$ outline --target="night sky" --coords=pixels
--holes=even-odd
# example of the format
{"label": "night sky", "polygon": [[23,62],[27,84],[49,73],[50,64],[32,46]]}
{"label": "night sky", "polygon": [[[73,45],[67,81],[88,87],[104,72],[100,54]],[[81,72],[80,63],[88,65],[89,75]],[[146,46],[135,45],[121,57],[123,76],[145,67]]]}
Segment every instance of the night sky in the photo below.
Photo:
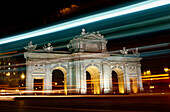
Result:
{"label": "night sky", "polygon": [[[45,1],[38,2],[24,1],[20,2],[14,1],[8,1],[1,3],[1,6],[4,6],[0,8],[0,38],[4,38],[7,36],[16,34],[25,31],[54,23],[74,17],[75,17],[91,12],[97,11],[105,8],[122,5],[126,3],[133,3],[132,0],[70,0],[52,1],[48,2],[50,1],[43,0]],[[71,8],[72,4],[73,5],[77,6],[74,11],[68,12],[65,14],[61,14],[60,10],[62,10],[66,8]],[[138,0],[139,3],[140,0]]]}

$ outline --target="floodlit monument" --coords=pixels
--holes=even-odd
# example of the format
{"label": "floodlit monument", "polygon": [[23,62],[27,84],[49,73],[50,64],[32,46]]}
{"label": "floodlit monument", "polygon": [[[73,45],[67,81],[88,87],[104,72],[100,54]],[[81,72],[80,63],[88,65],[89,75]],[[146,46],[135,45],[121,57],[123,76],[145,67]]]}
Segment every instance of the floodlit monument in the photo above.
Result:
{"label": "floodlit monument", "polygon": [[143,87],[141,77],[141,66],[140,61],[141,59],[138,55],[138,50],[132,52],[135,54],[128,56],[128,51],[124,46],[123,50],[120,50],[120,55],[113,55],[108,52],[106,46],[107,42],[102,35],[98,32],[86,33],[83,28],[81,34],[76,36],[69,42],[67,46],[70,52],[64,54],[53,52],[53,48],[50,43],[46,46],[43,47],[45,53],[40,53],[32,52],[36,49],[36,45],[32,45],[32,41],[24,48],[29,51],[24,54],[26,61],[26,84],[27,90],[38,90],[49,91],[56,90],[56,92],[62,92],[58,90],[62,90],[65,94],[69,93],[82,94],[107,94],[122,93],[120,94],[127,93],[135,93],[143,91]]}

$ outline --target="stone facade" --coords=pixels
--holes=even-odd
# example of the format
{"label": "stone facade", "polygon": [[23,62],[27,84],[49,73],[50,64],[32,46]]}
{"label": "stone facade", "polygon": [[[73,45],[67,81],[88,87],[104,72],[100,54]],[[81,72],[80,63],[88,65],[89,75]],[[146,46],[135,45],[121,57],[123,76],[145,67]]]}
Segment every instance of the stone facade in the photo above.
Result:
{"label": "stone facade", "polygon": [[106,43],[108,42],[104,38],[99,32],[95,33],[85,33],[85,30],[83,29],[81,34],[77,36],[68,44],[68,49],[72,52],[69,54],[58,54],[50,52],[46,53],[38,53],[28,52],[24,54],[26,61],[27,66],[26,71],[26,84],[27,90],[34,90],[34,78],[43,78],[43,91],[52,91],[52,74],[53,70],[58,69],[62,71],[64,75],[64,90],[66,95],[68,92],[80,94],[86,94],[87,90],[86,71],[90,73],[94,85],[93,92],[95,94],[105,94],[113,92],[112,77],[112,71],[117,72],[119,93],[131,93],[131,92],[135,93],[143,91],[143,87],[141,79],[141,66],[140,61],[142,58],[135,56],[127,56],[123,55],[117,56],[113,56],[107,52]]}

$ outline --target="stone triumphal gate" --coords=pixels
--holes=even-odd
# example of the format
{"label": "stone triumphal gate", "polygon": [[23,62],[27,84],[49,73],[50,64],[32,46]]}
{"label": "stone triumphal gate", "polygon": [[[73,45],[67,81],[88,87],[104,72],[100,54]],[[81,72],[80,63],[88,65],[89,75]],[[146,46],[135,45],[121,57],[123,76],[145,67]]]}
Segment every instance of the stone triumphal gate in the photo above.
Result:
{"label": "stone triumphal gate", "polygon": [[[26,62],[27,66],[26,71],[26,84],[27,90],[36,90],[35,85],[35,80],[41,79],[42,85],[40,90],[46,91],[50,91],[54,89],[53,85],[57,87],[57,84],[63,83],[63,90],[65,94],[69,93],[86,94],[90,93],[91,94],[100,94],[115,93],[116,91],[120,93],[134,93],[141,92],[143,89],[141,78],[141,66],[140,62],[141,58],[139,57],[137,49],[129,56],[128,51],[125,47],[123,50],[120,50],[120,55],[113,56],[107,52],[106,46],[107,42],[102,35],[98,32],[86,33],[83,28],[81,34],[72,39],[67,46],[70,52],[71,53],[57,53],[53,51],[53,48],[50,43],[46,46],[42,47],[46,53],[40,53],[33,52],[37,45],[32,45],[32,41],[24,48],[29,51],[25,53]],[[57,77],[57,70],[64,74],[57,78],[62,79],[62,82],[56,79],[54,75]]]}

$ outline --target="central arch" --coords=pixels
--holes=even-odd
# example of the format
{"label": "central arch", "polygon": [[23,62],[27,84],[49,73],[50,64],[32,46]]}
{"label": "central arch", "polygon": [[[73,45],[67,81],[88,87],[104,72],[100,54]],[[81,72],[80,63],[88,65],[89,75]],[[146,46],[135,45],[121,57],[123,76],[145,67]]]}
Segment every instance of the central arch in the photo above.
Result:
{"label": "central arch", "polygon": [[[124,78],[122,70],[119,68],[114,68],[112,71],[112,89],[114,90],[118,88],[119,93],[123,93],[122,94],[125,92],[124,87]],[[114,87],[115,85],[118,87]],[[113,79],[114,78],[116,79]],[[115,82],[114,83],[114,81],[115,81]],[[116,85],[116,84],[117,84],[118,85]]]}
{"label": "central arch", "polygon": [[118,80],[118,75],[113,69],[112,74],[112,90],[114,94],[117,93],[119,93],[119,89]]}
{"label": "central arch", "polygon": [[59,89],[64,90],[64,94],[68,95],[67,94],[67,71],[62,67],[55,67],[52,72],[52,89],[57,89],[53,86],[56,86],[56,88],[58,84],[58,90]]}
{"label": "central arch", "polygon": [[[100,94],[100,76],[98,68],[94,66],[91,66],[87,68],[86,71],[86,80],[87,92],[91,91],[91,94]],[[90,90],[87,89],[91,88],[90,89]]]}

